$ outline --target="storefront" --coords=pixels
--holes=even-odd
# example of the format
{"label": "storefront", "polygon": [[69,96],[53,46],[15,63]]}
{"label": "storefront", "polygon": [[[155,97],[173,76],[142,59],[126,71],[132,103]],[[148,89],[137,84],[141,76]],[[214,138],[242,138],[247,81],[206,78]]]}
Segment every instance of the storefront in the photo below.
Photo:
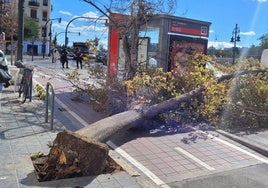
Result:
{"label": "storefront", "polygon": [[[203,21],[167,15],[156,15],[150,20],[146,26],[141,29],[139,34],[140,38],[140,45],[138,49],[138,62],[147,62],[149,66],[158,67],[162,67],[166,71],[172,70],[177,63],[186,60],[188,54],[199,53],[206,54],[209,31],[210,22]],[[124,54],[122,50],[122,40],[121,42],[119,31],[115,28],[109,27],[109,40],[108,47],[109,51],[108,58],[108,72],[110,76],[116,75],[121,78],[124,71]],[[111,15],[114,19],[119,21],[126,18],[126,15],[116,14]]]}

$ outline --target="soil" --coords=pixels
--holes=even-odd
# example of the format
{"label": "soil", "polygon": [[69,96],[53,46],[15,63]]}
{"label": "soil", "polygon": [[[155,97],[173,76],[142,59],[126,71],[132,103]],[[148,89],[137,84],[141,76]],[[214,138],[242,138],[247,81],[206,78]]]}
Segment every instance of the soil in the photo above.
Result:
{"label": "soil", "polygon": [[[38,181],[42,182],[43,181],[51,181],[55,179],[43,180],[44,179],[42,178],[46,176],[46,172],[43,171],[46,159],[48,158],[48,155],[45,155],[41,153],[38,154],[34,156],[31,156],[31,158],[35,171],[35,173],[37,177]],[[123,168],[118,164],[109,156],[108,156],[105,167],[102,173],[103,174],[110,174],[118,172],[123,171]],[[68,177],[71,178],[78,177],[77,174],[73,177]]]}

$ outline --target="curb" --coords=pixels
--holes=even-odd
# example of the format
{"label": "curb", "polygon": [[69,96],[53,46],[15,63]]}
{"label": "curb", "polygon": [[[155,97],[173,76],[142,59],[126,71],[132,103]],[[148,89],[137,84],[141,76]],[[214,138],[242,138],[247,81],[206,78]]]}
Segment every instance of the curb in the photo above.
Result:
{"label": "curb", "polygon": [[243,138],[227,132],[222,130],[215,130],[215,131],[224,136],[245,146],[261,154],[266,157],[268,157],[268,149],[267,147],[256,142],[251,140],[244,137]]}

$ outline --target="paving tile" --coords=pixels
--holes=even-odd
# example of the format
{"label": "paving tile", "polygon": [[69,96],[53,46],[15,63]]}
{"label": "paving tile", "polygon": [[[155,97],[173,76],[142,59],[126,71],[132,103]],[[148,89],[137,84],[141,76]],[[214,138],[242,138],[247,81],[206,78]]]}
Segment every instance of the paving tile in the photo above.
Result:
{"label": "paving tile", "polygon": [[[41,151],[45,153],[49,152],[48,142],[50,142],[54,140],[58,132],[66,129],[61,119],[55,119],[54,130],[50,130],[50,126],[49,123],[44,123],[44,113],[41,113],[39,109],[43,110],[45,109],[33,106],[39,104],[34,102],[31,103],[27,102],[21,105],[16,105],[8,102],[4,107],[2,101],[0,123],[0,148],[1,152],[0,159],[0,187],[20,188],[25,187],[44,187],[42,188],[60,187],[64,184],[67,187],[91,187],[97,188],[112,187],[140,187],[138,183],[128,174],[125,174],[125,178],[119,176],[115,177],[108,174],[96,177],[74,178],[70,180],[64,180],[44,182],[38,182],[34,173],[34,169],[30,157],[31,154]],[[12,100],[9,94],[14,94],[5,92],[6,98]],[[64,116],[63,120],[69,123],[70,121]]]}

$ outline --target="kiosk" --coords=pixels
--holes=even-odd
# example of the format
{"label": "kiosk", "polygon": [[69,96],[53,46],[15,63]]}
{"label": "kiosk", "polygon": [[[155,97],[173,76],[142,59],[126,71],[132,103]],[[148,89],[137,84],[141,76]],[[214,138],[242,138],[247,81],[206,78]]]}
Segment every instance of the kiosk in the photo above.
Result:
{"label": "kiosk", "polygon": [[[161,15],[156,15],[150,19],[146,26],[142,27],[139,33],[140,39],[140,44],[138,50],[138,62],[147,62],[149,66],[156,67],[161,67],[166,71],[172,70],[176,65],[176,63],[185,62],[189,54],[197,53],[206,54],[209,32],[210,22],[203,21],[186,18],[160,14]],[[121,78],[124,73],[124,54],[122,48],[122,43],[118,29],[111,26],[109,28],[109,36],[108,47],[109,51],[108,56],[108,72],[109,76],[116,76]],[[111,13],[110,16],[114,21],[120,21],[127,19],[127,15],[124,15],[115,13]]]}

